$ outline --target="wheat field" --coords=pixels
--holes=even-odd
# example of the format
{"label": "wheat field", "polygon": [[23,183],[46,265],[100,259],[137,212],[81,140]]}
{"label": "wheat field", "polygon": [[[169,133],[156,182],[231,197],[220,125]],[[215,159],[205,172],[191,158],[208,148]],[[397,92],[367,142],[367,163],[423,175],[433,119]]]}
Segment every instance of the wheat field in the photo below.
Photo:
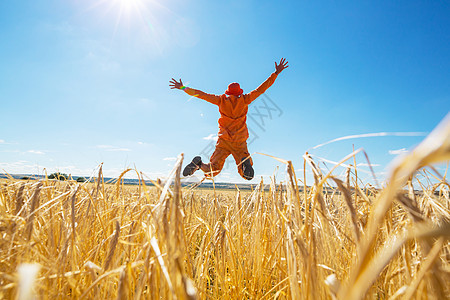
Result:
{"label": "wheat field", "polygon": [[[393,161],[391,175],[380,189],[360,181],[355,167],[349,166],[344,180],[334,176],[335,168],[325,175],[308,153],[303,154],[304,166],[314,173],[315,184],[304,187],[305,174],[295,174],[291,161],[279,160],[285,164],[288,176],[285,182],[262,182],[251,191],[203,190],[180,186],[180,176],[183,154],[179,158],[165,186],[149,187],[143,181],[137,186],[123,186],[121,178],[133,170],[125,170],[115,185],[103,182],[101,165],[95,183],[47,180],[33,181],[7,179],[0,182],[0,298],[5,299],[329,299],[445,299],[450,297],[450,210],[449,185],[444,177],[431,166],[435,163],[448,163],[450,156],[450,122],[448,118],[408,155]],[[340,161],[354,160],[359,149]],[[421,189],[414,191],[412,183],[419,181]],[[427,180],[415,178],[420,172]]]}

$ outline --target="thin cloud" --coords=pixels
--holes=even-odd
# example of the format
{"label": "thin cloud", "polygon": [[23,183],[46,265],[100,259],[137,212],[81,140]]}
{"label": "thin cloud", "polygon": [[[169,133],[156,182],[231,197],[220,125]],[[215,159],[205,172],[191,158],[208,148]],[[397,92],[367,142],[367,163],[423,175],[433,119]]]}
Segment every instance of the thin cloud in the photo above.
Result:
{"label": "thin cloud", "polygon": [[398,155],[406,153],[408,153],[408,150],[405,148],[400,148],[402,149],[393,150],[389,150],[389,154],[394,155]]}
{"label": "thin cloud", "polygon": [[[317,155],[310,154],[311,156],[316,158],[324,163],[329,163],[334,165],[338,165],[338,162],[337,162],[320,157],[316,156]],[[352,168],[352,166],[344,163],[339,164],[340,167],[348,168]],[[366,173],[371,174],[370,172],[363,169],[357,169],[360,171]],[[320,169],[323,170],[323,167],[319,166]],[[327,173],[328,171],[329,170],[325,170]]]}
{"label": "thin cloud", "polygon": [[211,140],[216,141],[218,140],[218,136],[215,134],[210,134],[209,136],[205,137],[202,138],[205,140]]}
{"label": "thin cloud", "polygon": [[357,166],[370,167],[370,166],[373,167],[377,167],[381,165],[379,164],[374,164],[362,163],[358,163]]}
{"label": "thin cloud", "polygon": [[64,22],[60,23],[47,23],[42,25],[42,28],[45,30],[52,32],[56,32],[61,34],[68,35],[73,34],[74,30],[73,26],[71,25],[67,22]]}
{"label": "thin cloud", "polygon": [[19,144],[16,142],[12,142],[14,143],[8,142],[4,141],[6,140],[0,139],[0,144],[6,145]]}
{"label": "thin cloud", "polygon": [[137,144],[143,146],[152,146],[153,144],[141,141],[138,141]]}
{"label": "thin cloud", "polygon": [[106,151],[112,151],[127,152],[132,150],[127,148],[122,148],[110,145],[97,145],[96,148],[103,149]]}
{"label": "thin cloud", "polygon": [[150,99],[146,98],[140,98],[139,97],[138,102],[142,104],[147,104],[151,102]]}
{"label": "thin cloud", "polygon": [[351,139],[366,138],[375,137],[396,136],[410,137],[419,136],[425,136],[428,134],[425,132],[380,132],[378,133],[371,133],[365,134],[351,135],[338,138],[334,139],[311,148],[309,149],[316,149],[328,144],[330,144],[339,141]]}
{"label": "thin cloud", "polygon": [[31,174],[29,173],[39,174],[39,170],[43,169],[43,167],[24,160],[18,160],[20,161],[5,163],[1,163],[0,161],[0,173],[4,172],[12,174]]}
{"label": "thin cloud", "polygon": [[30,162],[23,160],[19,160],[21,161],[6,163],[1,163],[0,161],[0,168],[5,168],[5,169],[18,167],[19,166],[30,166],[31,164]]}
{"label": "thin cloud", "polygon": [[37,154],[39,155],[43,155],[46,154],[42,151],[38,150],[28,150],[27,153]]}
{"label": "thin cloud", "polygon": [[178,159],[175,157],[166,157],[162,159],[165,161],[175,161]]}
{"label": "thin cloud", "polygon": [[[304,170],[303,168],[301,168],[293,170],[295,171],[295,173],[299,174],[303,174]],[[308,169],[306,169],[306,174],[312,174],[312,171]],[[269,175],[270,177],[273,175]]]}
{"label": "thin cloud", "polygon": [[150,105],[152,106],[156,104],[156,101],[148,98],[138,98],[137,100],[137,104],[144,105],[148,105],[146,106]]}
{"label": "thin cloud", "polygon": [[120,71],[121,67],[120,63],[109,58],[103,53],[108,53],[108,50],[105,50],[100,48],[96,49],[95,53],[91,51],[85,57],[85,62],[90,64],[96,68],[104,72],[110,72],[114,73]]}
{"label": "thin cloud", "polygon": [[126,152],[130,152],[131,150],[132,149],[124,148],[113,148],[115,149],[106,150],[109,151],[113,151]]}

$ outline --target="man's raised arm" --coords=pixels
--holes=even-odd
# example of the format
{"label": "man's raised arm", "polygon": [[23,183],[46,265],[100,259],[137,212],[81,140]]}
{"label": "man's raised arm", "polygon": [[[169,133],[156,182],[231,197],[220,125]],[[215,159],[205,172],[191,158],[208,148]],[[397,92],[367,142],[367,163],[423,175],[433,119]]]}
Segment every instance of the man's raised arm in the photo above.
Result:
{"label": "man's raised arm", "polygon": [[169,85],[171,89],[179,89],[184,91],[188,94],[195,97],[202,99],[213,104],[218,105],[220,100],[220,96],[215,95],[206,93],[202,91],[194,89],[184,86],[180,78],[179,82],[177,82],[173,77],[171,81],[169,81]]}
{"label": "man's raised arm", "polygon": [[261,95],[274,83],[277,76],[279,74],[285,69],[288,67],[288,63],[285,58],[281,58],[279,65],[276,61],[275,63],[275,72],[271,74],[271,76],[259,86],[259,87],[247,94],[246,99],[247,103],[249,104]]}

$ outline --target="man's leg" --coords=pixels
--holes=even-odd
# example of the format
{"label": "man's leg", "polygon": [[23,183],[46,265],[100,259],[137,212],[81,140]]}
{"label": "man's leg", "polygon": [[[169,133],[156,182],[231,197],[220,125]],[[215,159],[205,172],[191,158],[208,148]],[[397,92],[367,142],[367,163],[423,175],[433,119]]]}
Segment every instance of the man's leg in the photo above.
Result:
{"label": "man's leg", "polygon": [[193,175],[196,171],[200,169],[204,172],[207,177],[213,177],[220,173],[222,169],[226,159],[231,153],[227,146],[223,141],[219,139],[220,140],[216,143],[216,147],[210,159],[210,163],[207,164],[203,163],[200,156],[196,156],[183,170],[183,176],[188,176]]}
{"label": "man's leg", "polygon": [[236,162],[238,169],[239,174],[244,178],[244,179],[249,180],[253,179],[254,175],[253,162],[251,157],[248,151],[246,142],[241,143],[233,144],[232,154]]}
{"label": "man's leg", "polygon": [[210,177],[210,178],[215,176],[219,174],[222,169],[224,164],[227,157],[231,154],[229,150],[225,148],[220,145],[220,141],[218,141],[217,145],[216,143],[216,148],[212,155],[210,159],[210,163],[206,164],[202,163],[201,167],[200,167],[203,172],[205,172],[205,176]]}
{"label": "man's leg", "polygon": [[254,176],[253,162],[250,156],[246,156],[248,157],[243,157],[241,161],[241,166],[238,171],[241,176],[245,179],[248,180],[252,180]]}
{"label": "man's leg", "polygon": [[195,172],[195,171],[199,170],[202,164],[201,158],[200,156],[196,156],[184,169],[183,172],[183,176],[190,176],[194,174]]}

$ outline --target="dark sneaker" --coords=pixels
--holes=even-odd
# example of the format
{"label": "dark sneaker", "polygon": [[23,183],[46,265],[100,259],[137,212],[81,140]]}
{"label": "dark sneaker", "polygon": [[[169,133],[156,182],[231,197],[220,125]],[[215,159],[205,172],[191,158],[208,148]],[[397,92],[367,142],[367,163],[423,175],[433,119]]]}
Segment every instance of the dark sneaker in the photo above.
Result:
{"label": "dark sneaker", "polygon": [[183,172],[183,176],[188,176],[193,175],[195,171],[199,170],[202,163],[201,158],[200,156],[197,156],[193,158],[192,162],[187,165],[184,169]]}
{"label": "dark sneaker", "polygon": [[[254,170],[251,164],[250,158],[244,158],[241,160],[242,164],[243,174],[245,179],[249,180],[253,179],[254,175]],[[242,162],[243,161],[245,162]]]}

